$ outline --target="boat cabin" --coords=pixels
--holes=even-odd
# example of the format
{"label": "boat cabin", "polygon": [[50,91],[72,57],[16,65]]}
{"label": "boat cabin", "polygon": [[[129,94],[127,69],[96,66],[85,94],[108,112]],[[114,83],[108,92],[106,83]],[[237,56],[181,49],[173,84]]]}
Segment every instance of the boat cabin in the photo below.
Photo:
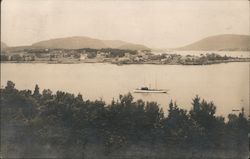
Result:
{"label": "boat cabin", "polygon": [[149,88],[147,87],[141,87],[141,90],[149,90]]}

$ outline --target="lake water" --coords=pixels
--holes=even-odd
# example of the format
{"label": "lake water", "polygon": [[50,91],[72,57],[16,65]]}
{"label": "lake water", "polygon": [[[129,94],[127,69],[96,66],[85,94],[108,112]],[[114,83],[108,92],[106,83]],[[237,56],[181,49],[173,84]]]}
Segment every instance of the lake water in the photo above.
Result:
{"label": "lake water", "polygon": [[165,89],[169,89],[169,94],[138,94],[132,93],[136,99],[141,99],[149,101],[157,101],[166,112],[169,103],[171,99],[175,100],[180,107],[187,109],[191,108],[192,99],[196,94],[209,101],[214,101],[217,107],[217,114],[221,115],[225,115],[232,112],[232,109],[239,109],[244,106],[247,112],[249,107],[249,63],[232,63],[201,66],[160,65],[124,65],[120,66],[109,64],[27,64],[5,63],[1,65],[1,87],[6,85],[7,80],[11,80],[16,84],[16,88],[21,89],[34,89],[35,84],[39,84],[40,90],[49,88],[54,92],[58,90],[62,90],[72,93],[81,93],[85,99],[102,99],[109,102],[114,98],[117,99],[120,94],[125,94],[143,85]]}

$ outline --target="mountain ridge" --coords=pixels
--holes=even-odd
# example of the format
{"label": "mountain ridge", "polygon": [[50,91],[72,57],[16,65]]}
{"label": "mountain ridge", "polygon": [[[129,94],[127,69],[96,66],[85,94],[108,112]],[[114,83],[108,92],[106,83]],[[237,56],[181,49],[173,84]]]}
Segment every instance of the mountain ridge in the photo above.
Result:
{"label": "mountain ridge", "polygon": [[107,48],[123,49],[138,50],[145,50],[149,49],[148,47],[144,46],[145,45],[131,43],[119,40],[102,40],[88,37],[84,36],[74,36],[72,37],[58,38],[46,40],[34,43],[30,46],[35,47],[54,48],[71,49],[90,48],[96,49]]}
{"label": "mountain ridge", "polygon": [[189,50],[198,51],[246,51],[250,50],[250,36],[248,35],[230,34],[219,34],[221,35],[216,35],[207,37],[192,43],[188,45],[182,46],[184,47],[175,48],[175,50],[184,50],[191,51]]}
{"label": "mountain ridge", "polygon": [[9,47],[8,46],[6,43],[5,43],[1,41],[1,50]]}
{"label": "mountain ridge", "polygon": [[[71,36],[73,37],[54,38],[37,42],[27,46],[18,46],[12,47],[7,45],[1,41],[1,51],[6,49],[11,50],[15,50],[29,48],[27,49],[38,48],[47,48],[70,49],[91,48],[96,49],[107,48],[118,49],[141,50],[149,50],[153,49],[144,45],[132,43],[120,40],[102,40],[85,36]],[[185,46],[176,48],[172,48],[169,50],[184,51],[222,51],[250,51],[250,35],[228,34],[220,34],[218,35],[210,36],[197,41]]]}

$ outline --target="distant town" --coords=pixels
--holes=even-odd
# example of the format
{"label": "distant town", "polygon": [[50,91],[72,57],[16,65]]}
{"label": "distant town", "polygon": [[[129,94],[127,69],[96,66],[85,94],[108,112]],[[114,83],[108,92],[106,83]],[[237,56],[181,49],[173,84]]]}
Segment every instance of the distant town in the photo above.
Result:
{"label": "distant town", "polygon": [[[141,44],[137,44],[118,40],[104,40],[81,36],[68,37],[52,39],[37,42],[27,46],[22,46],[10,47],[1,41],[1,62],[35,63],[52,63],[56,64],[63,63],[69,64],[80,63],[110,63],[119,65],[130,64],[157,64],[164,65],[162,64],[171,65],[204,65],[220,63],[235,62],[248,62],[250,61],[249,57],[235,56],[231,57],[228,54],[224,55],[208,50],[231,51],[246,51],[250,50],[249,42],[250,40],[250,36],[246,35],[226,35],[211,36],[183,47],[172,49],[169,51],[163,50],[155,52],[155,50]],[[188,51],[192,50],[200,52],[199,54],[179,54],[181,50]]]}
{"label": "distant town", "polygon": [[169,54],[169,53],[154,54],[149,50],[138,50],[116,49],[111,48],[103,49],[93,49],[89,48],[75,49],[63,49],[39,48],[31,49],[16,49],[10,50],[6,49],[1,51],[1,62],[7,62],[30,63],[55,63],[53,64],[62,63],[68,64],[81,63],[110,63],[119,65],[126,64],[156,64],[179,65],[204,65],[220,63],[233,62],[249,62],[250,60],[249,58],[235,57],[225,56],[227,55],[222,56],[212,52],[206,52],[199,55],[179,55],[178,52]]}

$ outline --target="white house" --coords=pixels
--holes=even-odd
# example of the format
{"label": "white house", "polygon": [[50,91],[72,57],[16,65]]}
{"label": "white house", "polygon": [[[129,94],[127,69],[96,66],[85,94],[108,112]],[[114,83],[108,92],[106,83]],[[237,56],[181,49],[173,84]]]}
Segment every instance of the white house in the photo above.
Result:
{"label": "white house", "polygon": [[80,60],[84,60],[87,59],[87,54],[80,54]]}

